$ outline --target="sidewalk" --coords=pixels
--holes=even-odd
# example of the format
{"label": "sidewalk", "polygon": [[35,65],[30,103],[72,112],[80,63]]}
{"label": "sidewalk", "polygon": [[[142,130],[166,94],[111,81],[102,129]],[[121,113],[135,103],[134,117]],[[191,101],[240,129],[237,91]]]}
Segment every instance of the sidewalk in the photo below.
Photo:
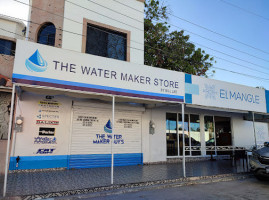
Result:
{"label": "sidewalk", "polygon": [[[30,172],[10,173],[8,177],[7,196],[17,196],[39,194],[60,193],[56,196],[66,195],[66,191],[71,191],[75,194],[75,190],[85,189],[89,189],[97,187],[108,186],[110,185],[110,168],[93,168],[89,169],[65,170],[38,172]],[[173,164],[161,164],[155,165],[133,166],[115,167],[114,174],[114,184],[116,185],[132,183],[140,183],[152,181],[177,179],[183,177],[182,170],[182,163],[175,163]],[[207,161],[186,163],[186,173],[187,177],[208,176],[213,175],[243,172],[243,169],[239,167],[238,168],[232,167],[230,160],[219,160],[217,161]]]}

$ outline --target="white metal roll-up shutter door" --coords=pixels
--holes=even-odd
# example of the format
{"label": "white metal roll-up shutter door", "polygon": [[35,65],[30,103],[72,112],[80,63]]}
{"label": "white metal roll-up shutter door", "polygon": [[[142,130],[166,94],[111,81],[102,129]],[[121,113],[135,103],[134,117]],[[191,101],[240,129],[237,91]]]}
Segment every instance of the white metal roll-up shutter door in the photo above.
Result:
{"label": "white metal roll-up shutter door", "polygon": [[[109,131],[108,121],[112,119],[112,113],[111,109],[105,108],[99,108],[79,106],[74,106],[73,111],[73,116],[70,151],[69,168],[82,168],[103,167],[107,167],[111,165],[111,134]],[[134,165],[142,164],[143,162],[141,135],[141,112],[131,111],[119,111],[115,110],[115,125],[113,149],[115,166]]]}

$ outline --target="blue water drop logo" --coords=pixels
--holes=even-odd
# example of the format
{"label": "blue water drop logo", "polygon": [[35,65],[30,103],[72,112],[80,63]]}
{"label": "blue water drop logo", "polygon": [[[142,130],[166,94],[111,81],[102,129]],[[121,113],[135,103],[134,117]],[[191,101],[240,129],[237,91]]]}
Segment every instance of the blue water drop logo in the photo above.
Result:
{"label": "blue water drop logo", "polygon": [[112,133],[112,127],[111,122],[109,119],[108,121],[104,127],[104,131],[107,133]]}
{"label": "blue water drop logo", "polygon": [[32,56],[27,59],[26,58],[25,64],[28,70],[32,72],[34,71],[35,72],[42,72],[46,71],[47,67],[47,62],[43,59],[38,50],[36,50]]}

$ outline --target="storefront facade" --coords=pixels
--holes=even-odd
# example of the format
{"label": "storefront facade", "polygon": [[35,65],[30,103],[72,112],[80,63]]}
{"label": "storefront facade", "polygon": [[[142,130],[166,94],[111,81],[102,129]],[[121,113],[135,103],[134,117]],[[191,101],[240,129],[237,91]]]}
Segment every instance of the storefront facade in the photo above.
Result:
{"label": "storefront facade", "polygon": [[[114,153],[114,166],[141,165],[145,163],[166,162],[171,158],[182,158],[184,145],[186,157],[204,157],[224,154],[223,148],[243,147],[247,148],[255,144],[254,129],[255,126],[257,144],[261,144],[269,139],[268,132],[268,123],[256,122],[253,128],[253,121],[244,120],[246,115],[252,112],[267,115],[269,98],[266,90],[228,83],[168,70],[144,66],[144,1],[137,0],[100,2],[51,0],[31,0],[30,23],[26,33],[30,41],[18,41],[17,46],[12,80],[16,87],[16,99],[14,123],[19,119],[23,119],[21,129],[13,128],[12,135],[9,170],[57,168],[86,168],[111,166],[111,153]],[[184,135],[182,131],[182,103],[185,109],[184,122]],[[115,129],[112,134],[113,110],[115,115],[114,122]]]}
{"label": "storefront facade", "polygon": [[[25,41],[18,41],[13,74],[13,81],[16,85],[18,98],[16,106],[15,117],[23,117],[23,127],[21,131],[14,131],[13,135],[10,170],[27,169],[60,168],[86,168],[111,166],[111,154],[113,150],[115,166],[134,165],[141,165],[145,163],[166,162],[170,158],[182,157],[183,153],[182,112],[181,103],[185,104],[184,126],[185,144],[185,155],[189,157],[202,157],[225,154],[223,148],[243,147],[247,148],[255,144],[255,136],[252,121],[244,120],[244,116],[251,112],[263,114],[267,114],[266,92],[264,89],[254,88],[218,81],[167,70],[80,53]],[[267,123],[255,122],[256,137],[257,143],[261,144],[269,139]],[[116,102],[115,106],[114,133],[112,134],[112,96]],[[18,164],[16,160],[20,156]],[[113,136],[113,147],[111,147]]]}

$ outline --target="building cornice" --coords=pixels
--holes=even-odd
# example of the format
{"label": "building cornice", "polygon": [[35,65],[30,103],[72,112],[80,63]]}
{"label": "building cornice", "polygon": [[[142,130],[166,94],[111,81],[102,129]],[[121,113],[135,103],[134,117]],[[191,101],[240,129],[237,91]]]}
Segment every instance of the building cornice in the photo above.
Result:
{"label": "building cornice", "polygon": [[24,27],[26,27],[24,23],[21,21],[10,16],[7,16],[0,14],[0,19],[6,20],[11,22],[19,24]]}

